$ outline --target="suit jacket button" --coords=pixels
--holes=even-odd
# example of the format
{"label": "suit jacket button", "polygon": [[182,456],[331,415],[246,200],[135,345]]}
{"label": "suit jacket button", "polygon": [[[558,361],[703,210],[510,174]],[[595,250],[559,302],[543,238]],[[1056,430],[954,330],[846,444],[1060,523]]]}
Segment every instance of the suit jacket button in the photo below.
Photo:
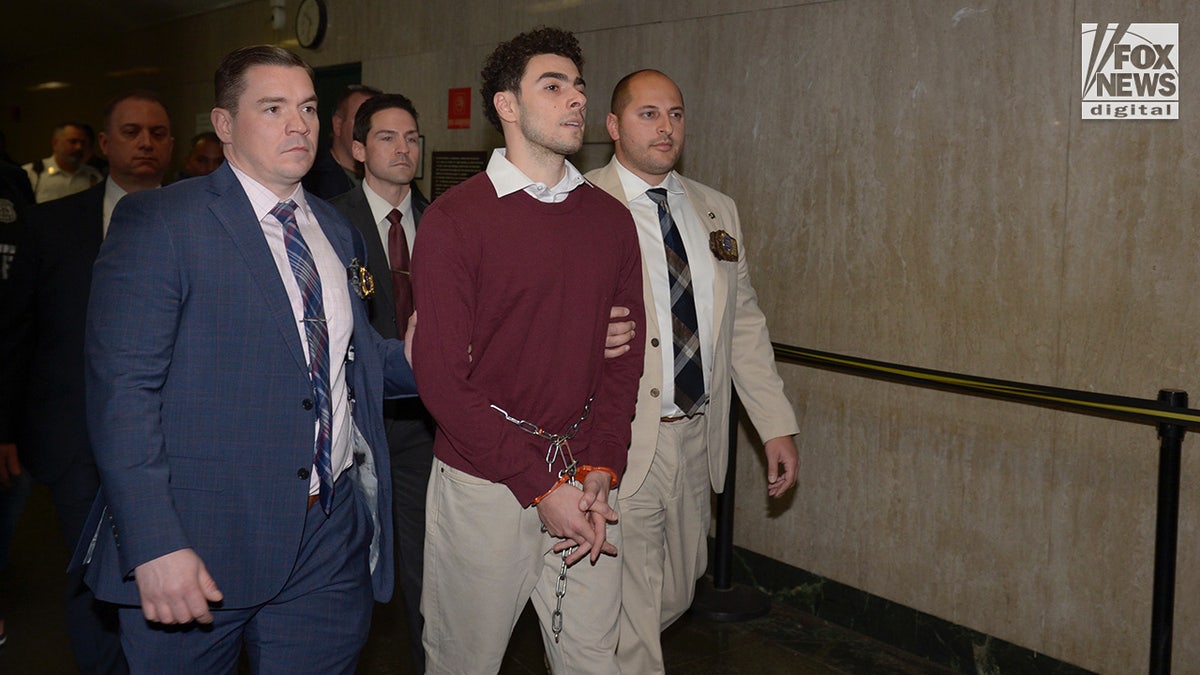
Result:
{"label": "suit jacket button", "polygon": [[302,467],[303,468],[298,469],[297,474],[298,478],[302,480],[308,480],[310,477],[310,470]]}
{"label": "suit jacket button", "polygon": [[302,402],[302,407],[306,410],[312,410],[314,406],[313,400],[305,398]]}
{"label": "suit jacket button", "polygon": [[657,338],[652,338],[650,341],[651,346],[655,348],[659,347],[659,339]]}
{"label": "suit jacket button", "polygon": [[657,388],[652,388],[650,391],[650,395],[655,398],[659,397],[660,393],[659,389]]}

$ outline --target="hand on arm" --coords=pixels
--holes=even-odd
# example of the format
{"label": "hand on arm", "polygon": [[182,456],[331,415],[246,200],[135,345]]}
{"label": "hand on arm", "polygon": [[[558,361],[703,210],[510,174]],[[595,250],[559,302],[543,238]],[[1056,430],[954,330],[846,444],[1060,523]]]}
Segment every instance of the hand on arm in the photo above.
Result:
{"label": "hand on arm", "polygon": [[608,358],[614,358],[628,352],[630,348],[629,344],[635,336],[636,323],[632,321],[617,321],[615,320],[626,317],[631,313],[627,307],[615,306],[610,309],[610,320],[606,337],[604,356]]}
{"label": "hand on arm", "polygon": [[797,450],[792,436],[782,436],[766,441],[764,448],[767,462],[768,494],[772,497],[780,496],[795,484],[799,462]]}
{"label": "hand on arm", "polygon": [[213,623],[208,603],[222,601],[223,595],[207,571],[203,562],[192,549],[180,549],[139,565],[135,570],[135,577],[145,618],[149,621],[164,624],[186,624],[194,621],[204,624]]}

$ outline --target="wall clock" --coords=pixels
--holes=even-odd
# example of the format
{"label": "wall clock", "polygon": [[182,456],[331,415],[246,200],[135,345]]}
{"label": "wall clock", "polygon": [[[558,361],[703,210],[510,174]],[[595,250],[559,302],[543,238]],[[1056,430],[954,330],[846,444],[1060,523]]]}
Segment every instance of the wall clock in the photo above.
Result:
{"label": "wall clock", "polygon": [[302,0],[297,11],[295,30],[297,39],[300,46],[307,49],[314,49],[319,46],[325,35],[327,24],[327,14],[324,0]]}

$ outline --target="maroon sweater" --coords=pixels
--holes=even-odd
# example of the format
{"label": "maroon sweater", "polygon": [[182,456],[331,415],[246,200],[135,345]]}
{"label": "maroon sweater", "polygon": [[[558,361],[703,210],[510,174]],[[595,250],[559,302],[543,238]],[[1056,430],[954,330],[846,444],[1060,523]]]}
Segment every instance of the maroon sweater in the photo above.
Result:
{"label": "maroon sweater", "polygon": [[489,406],[494,404],[553,433],[564,433],[580,418],[589,395],[595,397],[590,413],[569,446],[580,465],[605,466],[620,476],[625,468],[643,356],[643,340],[633,340],[629,353],[607,361],[602,356],[611,306],[627,306],[638,326],[644,325],[641,261],[636,228],[626,207],[590,183],[579,186],[561,204],[544,204],[520,190],[499,200],[487,173],[480,173],[439,197],[423,214],[412,263],[418,326],[413,344],[414,371],[422,400],[439,424],[433,452],[446,465],[509,487],[522,508],[554,486],[561,461],[549,472],[545,460],[549,443],[518,428]]}

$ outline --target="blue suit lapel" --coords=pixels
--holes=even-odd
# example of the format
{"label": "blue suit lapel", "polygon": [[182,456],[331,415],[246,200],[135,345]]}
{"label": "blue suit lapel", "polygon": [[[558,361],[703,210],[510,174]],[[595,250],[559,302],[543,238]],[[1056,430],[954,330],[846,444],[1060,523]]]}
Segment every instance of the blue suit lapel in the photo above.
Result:
{"label": "blue suit lapel", "polygon": [[249,200],[233,172],[227,165],[223,165],[209,177],[209,189],[216,197],[209,206],[210,210],[225,229],[244,259],[247,268],[263,296],[265,308],[277,325],[284,341],[300,368],[307,373],[308,368],[288,296],[263,233]]}
{"label": "blue suit lapel", "polygon": [[[343,267],[347,268],[353,258],[366,256],[365,243],[360,247],[355,246],[355,236],[362,237],[335,208],[323,200],[309,196],[309,203],[326,237],[342,262]],[[366,304],[357,293],[347,273],[344,281],[350,294],[352,312],[354,323],[354,336],[351,341],[355,343],[359,337],[367,337],[363,330],[370,331]]]}
{"label": "blue suit lapel", "polygon": [[354,255],[354,244],[350,229],[344,226],[344,221],[334,208],[324,201],[309,195],[308,200],[309,205],[317,219],[320,226],[326,237],[338,255],[344,266],[348,266],[350,260]]}

